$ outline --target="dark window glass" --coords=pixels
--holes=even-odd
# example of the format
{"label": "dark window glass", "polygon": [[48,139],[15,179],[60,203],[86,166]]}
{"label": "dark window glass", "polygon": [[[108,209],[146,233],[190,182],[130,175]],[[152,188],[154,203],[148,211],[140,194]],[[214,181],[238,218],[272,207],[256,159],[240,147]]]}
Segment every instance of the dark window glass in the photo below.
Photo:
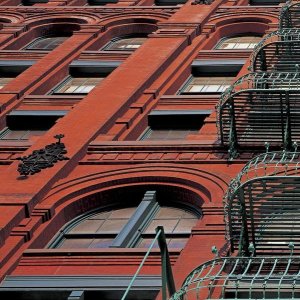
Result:
{"label": "dark window glass", "polygon": [[[130,220],[133,217],[136,207],[131,207],[91,214],[68,228],[64,234],[63,239],[59,242],[57,247],[62,248],[106,248],[112,245],[115,237]],[[140,248],[149,247],[155,235],[155,228],[160,225],[164,226],[168,245],[173,248],[182,248],[187,241],[191,231],[191,228],[196,225],[198,218],[196,215],[186,210],[178,208],[159,206],[154,215],[151,215],[148,223],[143,229],[139,240],[137,241],[136,246]],[[156,243],[155,248],[159,247]]]}
{"label": "dark window glass", "polygon": [[25,49],[30,50],[52,50],[54,49],[65,41],[68,37],[41,37],[43,38],[38,38],[31,43],[27,46],[26,45]]}

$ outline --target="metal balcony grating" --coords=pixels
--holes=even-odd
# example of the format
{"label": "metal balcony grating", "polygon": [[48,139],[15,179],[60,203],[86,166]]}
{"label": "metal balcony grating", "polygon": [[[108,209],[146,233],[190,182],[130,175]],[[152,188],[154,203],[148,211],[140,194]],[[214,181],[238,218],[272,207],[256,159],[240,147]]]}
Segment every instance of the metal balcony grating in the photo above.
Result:
{"label": "metal balcony grating", "polygon": [[300,103],[298,98],[300,89],[300,74],[296,73],[268,73],[261,72],[257,73],[251,73],[242,77],[223,93],[217,106],[217,124],[219,137],[222,144],[229,147],[229,152],[231,157],[235,157],[238,148],[263,146],[265,142],[270,142],[272,146],[283,147],[289,151],[292,147],[292,142],[300,139]]}
{"label": "metal balcony grating", "polygon": [[232,251],[238,250],[240,255],[249,255],[249,246],[252,242],[257,255],[290,255],[289,244],[292,243],[295,247],[295,253],[300,254],[300,178],[299,174],[300,164],[300,152],[268,152],[262,154],[250,161],[230,184],[227,192],[224,198],[224,204],[226,231],[226,236],[230,243]]}
{"label": "metal balcony grating", "polygon": [[300,5],[299,1],[287,1],[285,5],[282,7],[281,12],[279,18],[279,27],[280,29],[287,28],[300,28],[300,17],[299,19],[300,13]]}
{"label": "metal balcony grating", "polygon": [[207,262],[201,265],[192,271],[183,284],[181,289],[174,294],[171,300],[208,299],[300,299],[300,257],[294,256],[292,257],[240,257],[218,258]]}
{"label": "metal balcony grating", "polygon": [[255,72],[259,71],[276,72],[296,72],[300,71],[300,29],[288,28],[290,29],[284,29],[270,33],[257,45],[252,53],[250,61],[250,65],[249,69]]}

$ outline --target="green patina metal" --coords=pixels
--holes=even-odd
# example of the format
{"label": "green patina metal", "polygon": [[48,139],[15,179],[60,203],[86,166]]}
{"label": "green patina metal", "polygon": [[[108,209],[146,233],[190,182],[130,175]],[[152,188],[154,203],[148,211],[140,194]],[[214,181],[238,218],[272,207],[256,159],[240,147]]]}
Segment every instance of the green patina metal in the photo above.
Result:
{"label": "green patina metal", "polygon": [[[300,299],[300,256],[294,255],[299,253],[300,242],[298,238],[300,231],[300,226],[294,222],[300,219],[300,181],[300,152],[297,152],[297,144],[293,143],[294,152],[269,152],[269,145],[265,144],[267,152],[257,156],[248,162],[236,177],[231,182],[224,198],[225,221],[226,227],[226,236],[232,251],[238,250],[238,256],[218,258],[207,262],[194,269],[187,277],[181,288],[173,296],[170,300],[207,299]],[[279,251],[272,256],[274,249],[268,249],[261,247],[264,241],[268,246],[268,238],[271,238],[279,232],[280,239],[274,247]]]}
{"label": "green patina metal", "polygon": [[216,106],[218,135],[222,144],[228,146],[230,157],[234,158],[239,147],[263,146],[266,141],[277,147],[282,147],[286,150],[291,150],[293,141],[300,140],[300,122],[298,122],[300,111],[300,102],[298,101],[300,86],[300,73],[281,72],[275,73],[261,72],[250,73],[240,78],[221,95],[218,105]]}
{"label": "green patina metal", "polygon": [[152,241],[147,251],[136,272],[133,276],[130,282],[121,299],[122,300],[127,299],[133,284],[138,276],[138,275],[147,259],[156,242],[157,242],[160,249],[161,257],[161,262],[162,284],[162,300],[167,300],[167,290],[170,296],[172,296],[176,290],[172,270],[166,239],[163,226],[157,226],[156,231],[156,235]]}
{"label": "green patina metal", "polygon": [[299,1],[287,1],[283,7],[282,7],[279,18],[279,27],[280,29],[289,28],[299,28],[300,26],[299,13],[300,15],[300,5]]}
{"label": "green patina metal", "polygon": [[[298,221],[300,218],[300,178],[299,174],[300,164],[300,152],[283,152],[268,152],[260,155],[248,162],[235,179],[231,181],[227,192],[224,197],[224,213],[226,228],[226,236],[230,244],[232,251],[238,250],[239,255],[249,255],[248,250],[249,245],[252,243],[256,249],[256,253],[265,253],[276,247],[280,250],[280,245],[286,245],[290,242],[297,241],[297,249],[300,244],[298,237],[300,233],[300,224]],[[296,151],[298,145],[294,144]]]}
{"label": "green patina metal", "polygon": [[298,56],[298,51],[300,47],[300,28],[287,28],[279,30],[270,33],[263,38],[256,46],[253,51],[250,57],[250,63],[249,70],[253,72],[256,71],[263,71],[276,72],[280,71],[293,72],[298,72],[299,68],[296,64],[300,64],[300,56]]}
{"label": "green patina metal", "polygon": [[282,257],[277,256],[273,257],[231,257],[217,258],[200,265],[189,274],[183,284],[181,289],[174,294],[171,300],[206,299],[300,299],[300,257],[294,256]]}

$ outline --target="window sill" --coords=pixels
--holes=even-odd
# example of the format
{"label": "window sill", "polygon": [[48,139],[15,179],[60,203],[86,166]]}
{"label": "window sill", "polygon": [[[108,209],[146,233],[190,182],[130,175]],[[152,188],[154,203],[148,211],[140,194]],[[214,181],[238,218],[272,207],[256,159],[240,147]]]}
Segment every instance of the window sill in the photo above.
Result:
{"label": "window sill", "polygon": [[[74,249],[61,249],[57,248],[55,249],[28,249],[24,251],[23,255],[27,257],[34,257],[57,256],[64,256],[62,257],[69,256],[67,257],[76,256],[84,256],[86,257],[91,256],[91,260],[95,255],[100,256],[108,256],[106,255],[122,257],[123,256],[141,255],[144,256],[148,250],[148,248],[108,248],[88,249],[84,248]],[[179,255],[182,249],[178,248],[174,248],[172,249],[168,249],[170,255],[176,257]],[[160,256],[160,249],[152,249],[150,255],[156,256]]]}

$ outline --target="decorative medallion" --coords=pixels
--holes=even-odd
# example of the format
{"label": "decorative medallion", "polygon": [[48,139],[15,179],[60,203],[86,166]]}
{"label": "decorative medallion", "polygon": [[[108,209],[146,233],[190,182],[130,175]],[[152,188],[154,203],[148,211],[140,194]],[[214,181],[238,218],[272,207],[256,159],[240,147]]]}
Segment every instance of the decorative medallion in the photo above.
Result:
{"label": "decorative medallion", "polygon": [[49,145],[42,149],[32,151],[32,154],[18,158],[23,162],[18,165],[18,172],[22,175],[26,176],[28,175],[32,175],[39,172],[43,169],[48,168],[53,166],[56,162],[64,160],[70,159],[64,156],[67,152],[65,148],[65,144],[60,141],[64,136],[63,134],[59,134],[54,136],[58,141]]}

